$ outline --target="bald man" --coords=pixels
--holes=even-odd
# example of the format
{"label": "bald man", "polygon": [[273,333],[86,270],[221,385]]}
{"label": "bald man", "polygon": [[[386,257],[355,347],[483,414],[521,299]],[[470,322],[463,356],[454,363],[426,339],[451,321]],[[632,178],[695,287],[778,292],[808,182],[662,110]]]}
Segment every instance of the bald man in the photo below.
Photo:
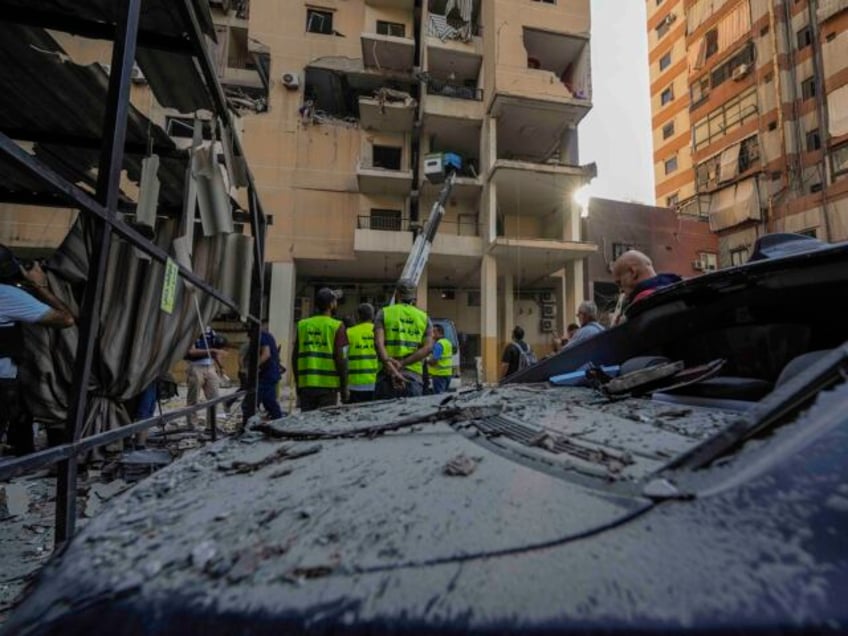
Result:
{"label": "bald man", "polygon": [[648,296],[660,288],[681,281],[682,277],[671,273],[663,273],[657,274],[649,257],[640,251],[630,250],[621,255],[611,266],[611,272],[617,285],[625,297],[621,316],[630,305]]}

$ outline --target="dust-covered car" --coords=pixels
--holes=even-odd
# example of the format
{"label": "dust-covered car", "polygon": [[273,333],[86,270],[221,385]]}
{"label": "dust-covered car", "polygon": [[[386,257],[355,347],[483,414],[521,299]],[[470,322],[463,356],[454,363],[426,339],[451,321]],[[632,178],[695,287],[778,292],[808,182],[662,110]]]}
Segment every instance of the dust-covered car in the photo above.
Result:
{"label": "dust-covered car", "polygon": [[[49,564],[5,629],[8,634],[550,633],[701,632],[845,632],[848,626],[848,404],[846,322],[831,306],[848,295],[848,245],[807,244],[807,249],[683,282],[634,305],[622,325],[532,367],[503,386],[407,400],[331,409],[254,426],[242,439],[223,440],[177,462],[122,495]],[[574,372],[583,373],[587,386],[554,386]]]}

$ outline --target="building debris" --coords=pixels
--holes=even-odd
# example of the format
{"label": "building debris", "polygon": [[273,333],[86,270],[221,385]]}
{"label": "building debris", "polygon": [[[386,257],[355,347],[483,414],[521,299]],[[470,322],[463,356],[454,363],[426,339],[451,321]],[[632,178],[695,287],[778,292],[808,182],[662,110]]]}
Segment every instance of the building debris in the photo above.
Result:
{"label": "building debris", "polygon": [[28,511],[30,502],[26,487],[20,483],[9,483],[0,486],[0,519],[4,519],[23,515]]}
{"label": "building debris", "polygon": [[479,460],[474,459],[462,454],[460,454],[450,460],[443,468],[443,473],[448,476],[469,476],[475,471]]}

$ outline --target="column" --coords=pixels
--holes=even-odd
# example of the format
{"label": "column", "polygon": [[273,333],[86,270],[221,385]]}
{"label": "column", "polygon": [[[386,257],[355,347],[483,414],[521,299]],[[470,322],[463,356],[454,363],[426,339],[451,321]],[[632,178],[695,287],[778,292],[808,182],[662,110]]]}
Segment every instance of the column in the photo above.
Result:
{"label": "column", "polygon": [[416,306],[423,311],[427,312],[428,300],[428,269],[426,266],[422,272],[417,289]]}
{"label": "column", "polygon": [[556,302],[556,308],[557,314],[555,322],[557,332],[563,337],[566,333],[566,328],[569,323],[576,322],[576,312],[568,313],[566,309],[566,299],[568,295],[567,291],[566,282],[567,277],[566,270],[563,268],[555,273],[552,278],[554,283],[554,291]]}
{"label": "column", "polygon": [[483,382],[497,382],[498,376],[499,358],[498,354],[497,321],[498,298],[497,279],[497,264],[495,258],[488,255],[483,255],[481,263],[480,277],[481,297],[481,354],[483,361]]}
{"label": "column", "polygon": [[565,268],[564,287],[564,310],[566,317],[570,317],[568,321],[576,320],[576,315],[579,304],[585,299],[584,294],[584,260],[576,260],[569,263]]}
{"label": "column", "polygon": [[509,343],[512,338],[512,330],[515,325],[514,302],[514,282],[512,273],[507,273],[502,277],[503,283],[503,309],[501,329],[501,344]]}
{"label": "column", "polygon": [[268,310],[269,329],[281,347],[284,360],[288,360],[291,350],[294,332],[294,312],[296,281],[296,268],[294,262],[270,262],[271,276]]}

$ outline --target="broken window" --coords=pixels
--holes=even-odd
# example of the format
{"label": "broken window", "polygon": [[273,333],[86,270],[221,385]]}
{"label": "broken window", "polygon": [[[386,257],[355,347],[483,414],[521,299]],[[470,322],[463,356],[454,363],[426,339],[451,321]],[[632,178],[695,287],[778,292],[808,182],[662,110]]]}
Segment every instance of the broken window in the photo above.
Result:
{"label": "broken window", "polygon": [[402,211],[394,209],[382,209],[372,208],[370,211],[370,229],[382,231],[401,231],[403,224]]}
{"label": "broken window", "polygon": [[665,161],[664,168],[665,166],[665,174],[667,175],[677,170],[678,166],[677,156],[675,156]]}
{"label": "broken window", "polygon": [[678,192],[666,197],[666,207],[673,208],[677,206],[679,202],[679,196]]}
{"label": "broken window", "polygon": [[438,38],[443,41],[450,39],[465,42],[469,42],[473,36],[479,35],[479,27],[481,4],[480,0],[428,0],[428,17],[427,32],[429,36]]}
{"label": "broken window", "polygon": [[809,24],[798,31],[796,35],[797,37],[797,47],[799,50],[804,48],[812,44],[812,31]]}
{"label": "broken window", "polygon": [[848,170],[848,142],[832,149],[830,154],[831,158],[831,167],[833,176],[845,174]]}
{"label": "broken window", "polygon": [[333,23],[333,13],[332,11],[307,8],[306,31],[311,33],[330,34],[334,34]]}
{"label": "broken window", "polygon": [[739,160],[739,172],[742,173],[754,166],[759,159],[760,155],[759,145],[757,136],[755,135],[742,141],[740,145]]}
{"label": "broken window", "polygon": [[572,96],[581,99],[590,99],[590,80],[588,40],[574,36],[554,33],[525,27],[523,31],[523,42],[527,57],[527,67],[535,70],[546,71],[552,74],[551,82],[560,81]]}
{"label": "broken window", "polygon": [[710,57],[718,52],[718,29],[712,29],[706,33],[705,37],[706,47],[706,58],[710,58]]}
{"label": "broken window", "polygon": [[372,164],[373,167],[391,170],[401,170],[402,148],[393,146],[373,145]]}
{"label": "broken window", "polygon": [[802,99],[806,100],[816,96],[817,92],[815,78],[811,77],[806,79],[801,83],[802,95]]}
{"label": "broken window", "polygon": [[390,22],[381,20],[377,20],[376,24],[377,28],[376,30],[377,34],[382,35],[404,38],[405,36],[405,25],[401,23]]}
{"label": "broken window", "polygon": [[817,150],[821,148],[821,140],[819,131],[820,130],[816,129],[811,131],[806,134],[806,147],[808,152]]}

